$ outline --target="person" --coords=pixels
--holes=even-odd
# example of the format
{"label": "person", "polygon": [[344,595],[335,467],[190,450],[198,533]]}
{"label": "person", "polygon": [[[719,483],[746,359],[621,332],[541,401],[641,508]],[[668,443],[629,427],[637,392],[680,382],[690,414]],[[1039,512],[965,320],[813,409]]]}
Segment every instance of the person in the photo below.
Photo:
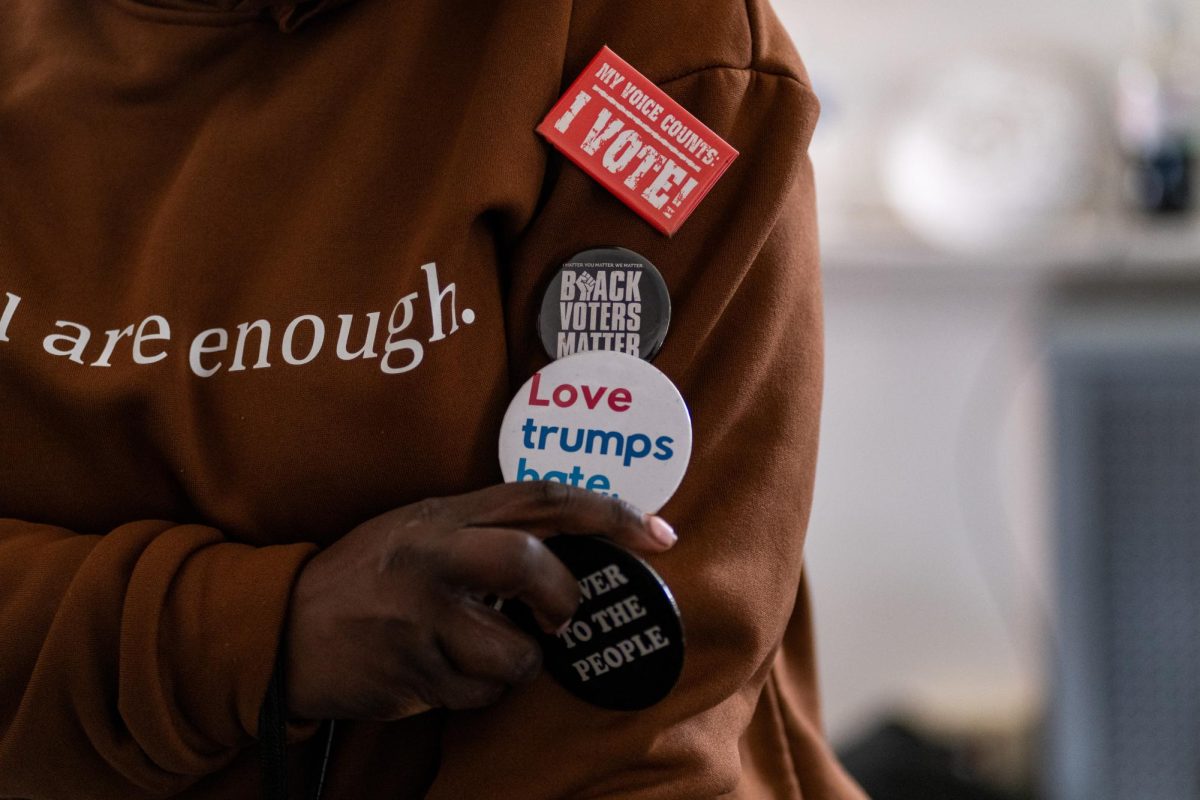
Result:
{"label": "person", "polygon": [[[822,368],[820,285],[808,144],[819,108],[799,58],[766,0],[700,0],[624,3],[587,0],[15,0],[0,5],[0,642],[0,796],[27,798],[260,798],[265,709],[273,693],[285,709],[287,777],[299,798],[322,776],[324,799],[371,798],[861,798],[821,735],[802,551],[815,471]],[[694,417],[695,451],[682,487],[657,519],[615,500],[552,484],[502,485],[495,451],[500,419],[514,391],[546,361],[535,332],[540,294],[566,257],[596,245],[620,245],[647,256],[663,273],[675,308],[670,334],[654,364],[677,384]],[[525,599],[548,631],[570,618],[579,590],[540,540],[551,532],[606,535],[646,556],[675,592],[686,625],[687,651],[682,680],[666,700],[642,712],[604,711],[579,701],[539,672],[536,647],[483,602],[488,593]],[[719,183],[673,238],[659,234],[534,133],[535,126],[605,43],[741,152]]]}

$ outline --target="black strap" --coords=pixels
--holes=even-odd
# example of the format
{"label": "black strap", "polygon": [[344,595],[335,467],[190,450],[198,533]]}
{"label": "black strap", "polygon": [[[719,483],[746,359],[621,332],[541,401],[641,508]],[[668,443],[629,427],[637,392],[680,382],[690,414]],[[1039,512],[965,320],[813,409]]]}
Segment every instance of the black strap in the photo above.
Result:
{"label": "black strap", "polygon": [[[259,716],[259,741],[264,800],[289,800],[288,769],[286,727],[287,722],[285,676],[283,653],[285,648],[281,647]],[[325,722],[326,734],[322,757],[313,792],[313,800],[321,800],[325,783],[335,729],[334,721]]]}
{"label": "black strap", "polygon": [[288,800],[286,719],[283,653],[284,648],[280,647],[273,673],[259,715],[259,744],[264,800]]}

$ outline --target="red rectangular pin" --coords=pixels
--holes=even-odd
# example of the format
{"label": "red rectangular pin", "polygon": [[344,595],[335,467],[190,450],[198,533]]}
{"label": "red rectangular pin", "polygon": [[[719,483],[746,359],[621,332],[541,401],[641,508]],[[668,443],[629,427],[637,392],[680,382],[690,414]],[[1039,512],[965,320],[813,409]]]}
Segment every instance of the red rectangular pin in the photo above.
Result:
{"label": "red rectangular pin", "polygon": [[675,234],[739,154],[736,150],[606,46],[584,70],[536,130],[568,158],[656,228],[669,236]]}

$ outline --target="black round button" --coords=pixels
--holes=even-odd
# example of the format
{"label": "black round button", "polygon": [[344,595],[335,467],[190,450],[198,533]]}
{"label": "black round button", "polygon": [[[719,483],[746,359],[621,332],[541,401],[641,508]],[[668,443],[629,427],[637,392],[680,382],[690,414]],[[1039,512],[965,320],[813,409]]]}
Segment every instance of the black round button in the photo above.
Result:
{"label": "black round button", "polygon": [[672,594],[659,575],[645,561],[603,538],[561,535],[547,540],[546,544],[577,578],[583,599],[568,628],[559,635],[543,633],[526,605],[514,600],[504,601],[503,611],[516,625],[537,638],[542,647],[545,669],[556,681],[577,697],[602,708],[629,711],[645,709],[664,699],[674,687],[682,671],[685,647],[681,616]]}
{"label": "black round button", "polygon": [[543,299],[539,320],[539,334],[548,355],[555,359],[586,351],[617,351],[651,360],[657,355],[666,337],[670,322],[671,301],[661,274],[649,260],[630,250],[618,247],[603,247],[582,252],[566,262],[552,280]]}

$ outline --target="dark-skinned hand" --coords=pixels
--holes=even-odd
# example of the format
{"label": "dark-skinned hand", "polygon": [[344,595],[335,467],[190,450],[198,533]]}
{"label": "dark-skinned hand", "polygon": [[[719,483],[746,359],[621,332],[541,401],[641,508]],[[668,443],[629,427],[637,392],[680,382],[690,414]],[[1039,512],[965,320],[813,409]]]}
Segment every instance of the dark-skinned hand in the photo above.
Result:
{"label": "dark-skinned hand", "polygon": [[286,638],[287,702],[291,718],[391,721],[436,708],[467,709],[491,705],[510,687],[530,682],[541,669],[541,654],[537,642],[484,602],[487,597],[516,598],[528,605],[545,631],[556,632],[569,622],[580,601],[578,585],[569,571],[541,541],[556,534],[600,535],[643,554],[661,552],[673,546],[676,535],[661,518],[644,515],[625,502],[561,484],[541,482],[499,485],[456,497],[427,500],[385,513],[364,523],[312,559],[301,572],[292,595]]}

